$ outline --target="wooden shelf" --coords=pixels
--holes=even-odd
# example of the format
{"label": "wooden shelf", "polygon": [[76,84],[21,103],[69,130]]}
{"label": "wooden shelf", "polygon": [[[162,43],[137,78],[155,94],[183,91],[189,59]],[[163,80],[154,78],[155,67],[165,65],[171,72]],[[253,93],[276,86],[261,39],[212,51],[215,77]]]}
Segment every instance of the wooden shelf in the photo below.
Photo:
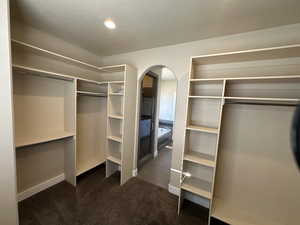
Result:
{"label": "wooden shelf", "polygon": [[110,96],[124,96],[124,94],[122,93],[109,93]]}
{"label": "wooden shelf", "polygon": [[188,130],[202,132],[214,134],[218,134],[218,129],[216,128],[205,127],[201,126],[189,125],[186,129]]}
{"label": "wooden shelf", "polygon": [[108,156],[107,159],[108,160],[113,162],[119,165],[121,165],[121,159],[118,158],[113,156]]}
{"label": "wooden shelf", "polygon": [[17,148],[22,147],[39,144],[49,142],[58,140],[75,136],[75,134],[74,133],[66,132],[54,132],[54,134],[46,135],[42,136],[30,137],[24,137],[20,138],[16,137],[16,146]]}
{"label": "wooden shelf", "polygon": [[196,64],[204,65],[209,64],[218,64],[236,62],[254,61],[261,60],[266,60],[286,58],[293,57],[300,57],[300,46],[299,44],[297,45],[292,45],[276,47],[259,49],[247,50],[243,51],[229,52],[198,56],[192,57],[192,62]]}
{"label": "wooden shelf", "polygon": [[237,100],[254,101],[262,101],[279,102],[300,102],[300,99],[292,98],[269,98],[253,97],[224,97],[225,100]]}
{"label": "wooden shelf", "polygon": [[105,93],[99,93],[93,92],[81,91],[77,91],[78,96],[79,95],[82,95],[96,97],[107,97],[107,94]]}
{"label": "wooden shelf", "polygon": [[99,85],[106,85],[109,83],[106,81],[103,82],[101,81],[102,82],[87,79],[81,78],[77,78],[79,82],[83,82],[88,83]]}
{"label": "wooden shelf", "polygon": [[214,168],[216,166],[215,157],[211,155],[201,153],[193,151],[190,151],[184,155],[184,160],[187,161],[188,161],[205,166]]}
{"label": "wooden shelf", "polygon": [[76,176],[78,176],[98,166],[102,164],[103,163],[105,162],[103,161],[92,161],[88,162],[84,162],[86,163],[84,165],[80,164],[77,166],[78,170],[77,168],[77,172]]}
{"label": "wooden shelf", "polygon": [[200,78],[198,79],[189,79],[190,82],[222,82],[227,78]]}
{"label": "wooden shelf", "polygon": [[295,79],[300,79],[300,75],[288,75],[284,76],[262,76],[244,77],[237,77],[219,78],[202,78],[190,79],[190,82],[210,82],[225,81],[223,80],[230,81],[240,81],[247,80],[251,81],[258,80],[278,80]]}
{"label": "wooden shelf", "polygon": [[187,191],[205,198],[211,200],[212,196],[211,191],[211,183],[207,181],[199,179],[194,177],[189,177],[191,178],[185,178],[184,182],[182,183],[181,188],[182,189]]}
{"label": "wooden shelf", "polygon": [[126,82],[124,81],[109,81],[109,83],[114,84],[124,84]]}
{"label": "wooden shelf", "polygon": [[48,71],[38,69],[14,64],[12,67],[14,72],[17,72],[21,74],[38,76],[43,77],[45,77],[53,79],[57,79],[61,80],[72,81],[75,79],[73,76],[69,75],[61,74]]}
{"label": "wooden shelf", "polygon": [[222,99],[222,96],[189,96],[189,98],[200,99]]}
{"label": "wooden shelf", "polygon": [[111,136],[106,137],[110,140],[115,141],[121,143],[122,143],[122,137],[112,136]]}
{"label": "wooden shelf", "polygon": [[121,115],[113,114],[111,114],[107,117],[115,119],[123,120],[125,118]]}

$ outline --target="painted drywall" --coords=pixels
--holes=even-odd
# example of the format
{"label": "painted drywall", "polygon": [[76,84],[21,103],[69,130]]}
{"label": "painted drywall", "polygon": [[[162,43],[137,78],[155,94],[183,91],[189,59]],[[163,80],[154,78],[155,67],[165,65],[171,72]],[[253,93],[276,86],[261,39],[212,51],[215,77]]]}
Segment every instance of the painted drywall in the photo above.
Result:
{"label": "painted drywall", "polygon": [[175,114],[176,94],[176,90],[177,84],[176,80],[161,80],[160,93],[160,97],[159,101],[160,101],[159,115],[159,119],[162,120],[174,121],[175,119]]}
{"label": "painted drywall", "polygon": [[[184,141],[183,131],[185,126],[186,111],[187,83],[190,57],[203,54],[216,53],[232,51],[269,47],[300,43],[300,24],[295,24],[293,25],[283,26],[274,28],[239,34],[209,39],[198,41],[163,47],[144,50],[102,58],[102,65],[108,65],[126,63],[133,65],[138,69],[138,75],[140,79],[145,70],[154,65],[165,65],[174,72],[178,80],[178,85],[176,111],[174,137],[172,161],[172,168],[180,170]],[[180,177],[178,173],[172,171],[171,173],[170,184],[177,187],[179,186]],[[139,98],[139,88],[137,98]],[[136,104],[140,104],[138,100]],[[137,168],[135,164],[133,168]],[[139,80],[137,87],[139,87]]]}
{"label": "painted drywall", "polygon": [[12,84],[10,46],[9,9],[9,0],[2,0],[0,3],[0,50],[1,48],[0,57],[0,103],[1,107],[0,116],[0,122],[1,126],[0,133],[0,182],[0,224],[11,225],[17,225],[18,223],[17,201],[16,194],[16,178],[15,155],[14,141],[13,120]]}

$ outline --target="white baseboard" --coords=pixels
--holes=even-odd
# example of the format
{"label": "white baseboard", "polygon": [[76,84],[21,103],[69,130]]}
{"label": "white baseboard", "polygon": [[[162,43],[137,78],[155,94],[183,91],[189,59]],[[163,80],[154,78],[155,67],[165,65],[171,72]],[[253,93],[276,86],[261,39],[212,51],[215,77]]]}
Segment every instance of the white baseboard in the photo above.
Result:
{"label": "white baseboard", "polygon": [[155,159],[158,155],[158,151],[155,151],[154,153],[154,157]]}
{"label": "white baseboard", "polygon": [[138,169],[136,167],[134,170],[133,168],[132,175],[134,177],[136,177],[138,173]]}
{"label": "white baseboard", "polygon": [[58,176],[50,179],[44,182],[34,186],[18,194],[18,200],[19,202],[28,198],[48,188],[65,180],[65,174],[62,174]]}
{"label": "white baseboard", "polygon": [[170,184],[168,184],[168,191],[173,194],[177,196],[179,196],[180,192],[180,188],[177,187]]}

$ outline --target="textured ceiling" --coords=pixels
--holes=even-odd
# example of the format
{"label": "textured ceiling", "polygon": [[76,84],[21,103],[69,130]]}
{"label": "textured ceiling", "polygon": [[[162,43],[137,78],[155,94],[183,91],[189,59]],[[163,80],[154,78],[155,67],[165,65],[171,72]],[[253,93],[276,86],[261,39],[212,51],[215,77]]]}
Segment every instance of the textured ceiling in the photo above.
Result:
{"label": "textured ceiling", "polygon": [[[31,26],[86,49],[99,55],[110,55],[167,45],[181,43],[213,37],[245,32],[300,22],[300,0],[184,0],[90,0],[86,1],[80,0],[52,0],[48,1],[36,0],[11,0],[11,13],[13,18]],[[112,18],[117,24],[117,30],[108,30],[103,25],[104,18]]]}

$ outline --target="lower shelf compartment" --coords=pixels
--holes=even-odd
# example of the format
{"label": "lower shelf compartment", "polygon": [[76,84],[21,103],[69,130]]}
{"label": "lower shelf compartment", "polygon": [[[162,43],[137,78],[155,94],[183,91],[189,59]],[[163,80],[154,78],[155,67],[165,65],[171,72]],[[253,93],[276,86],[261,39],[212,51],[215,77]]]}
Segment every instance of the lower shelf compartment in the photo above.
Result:
{"label": "lower shelf compartment", "polygon": [[113,162],[119,165],[121,165],[121,159],[118,158],[113,156],[108,156],[107,159],[108,160]]}
{"label": "lower shelf compartment", "polygon": [[77,171],[76,175],[78,176],[98,166],[102,164],[103,163],[105,162],[103,161],[89,161],[91,162],[86,162],[83,164],[82,162],[81,164],[79,163],[77,170]]}
{"label": "lower shelf compartment", "polygon": [[211,186],[212,186],[210,182],[200,179],[193,177],[189,177],[191,178],[185,178],[184,182],[182,183],[181,188],[182,189],[205,198],[211,200],[212,196],[211,190]]}

